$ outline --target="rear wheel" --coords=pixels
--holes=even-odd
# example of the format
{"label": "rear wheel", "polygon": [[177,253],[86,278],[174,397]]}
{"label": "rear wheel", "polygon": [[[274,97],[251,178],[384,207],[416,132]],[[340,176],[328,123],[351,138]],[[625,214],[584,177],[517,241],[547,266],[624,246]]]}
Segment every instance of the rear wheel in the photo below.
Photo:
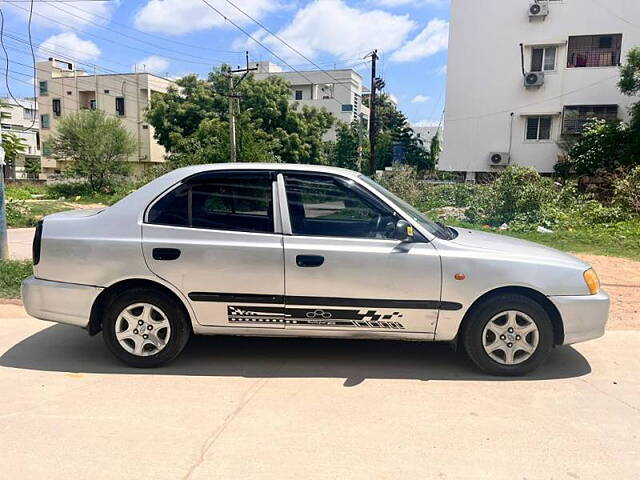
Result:
{"label": "rear wheel", "polygon": [[187,317],[179,304],[172,298],[164,293],[149,289],[141,289],[120,294],[110,302],[106,308],[103,326],[103,335],[106,345],[117,358],[130,366],[142,368],[156,367],[171,361],[182,351],[190,336],[190,329]]}
{"label": "rear wheel", "polygon": [[484,371],[492,375],[511,376],[525,375],[539,367],[548,358],[553,346],[553,330],[551,320],[543,307],[529,297],[511,294],[493,297],[477,308],[463,333],[463,340],[466,352],[475,364]]}

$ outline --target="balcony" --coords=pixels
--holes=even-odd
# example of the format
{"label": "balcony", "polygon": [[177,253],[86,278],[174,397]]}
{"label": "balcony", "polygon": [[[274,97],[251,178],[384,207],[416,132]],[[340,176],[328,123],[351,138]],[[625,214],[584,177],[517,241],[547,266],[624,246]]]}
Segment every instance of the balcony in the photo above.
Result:
{"label": "balcony", "polygon": [[568,53],[567,68],[587,68],[612,67],[620,65],[621,56],[622,38],[620,33],[615,35],[603,35],[581,36],[570,37],[568,44]]}

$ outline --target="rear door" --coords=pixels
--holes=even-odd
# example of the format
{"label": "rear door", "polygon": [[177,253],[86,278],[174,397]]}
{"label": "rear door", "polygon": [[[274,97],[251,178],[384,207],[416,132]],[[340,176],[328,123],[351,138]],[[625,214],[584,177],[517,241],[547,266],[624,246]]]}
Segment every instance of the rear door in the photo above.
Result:
{"label": "rear door", "polygon": [[286,188],[286,208],[290,225],[284,225],[284,231],[290,234],[284,236],[286,289],[286,329],[342,332],[346,337],[358,332],[396,332],[434,334],[440,303],[441,273],[440,258],[435,248],[425,240],[413,242],[403,242],[393,239],[394,224],[400,217],[396,212],[353,180],[326,174],[285,173],[278,183]]}
{"label": "rear door", "polygon": [[160,197],[148,209],[143,227],[143,249],[146,262],[154,273],[173,285],[189,298],[200,324],[225,327],[283,328],[284,285],[283,248],[279,216],[274,214],[277,208],[275,176],[272,171],[210,171],[188,179]]}

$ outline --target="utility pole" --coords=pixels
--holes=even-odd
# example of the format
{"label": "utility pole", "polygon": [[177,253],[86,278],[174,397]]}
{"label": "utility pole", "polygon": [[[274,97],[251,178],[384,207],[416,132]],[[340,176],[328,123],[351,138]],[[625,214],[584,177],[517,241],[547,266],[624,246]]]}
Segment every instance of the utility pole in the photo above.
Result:
{"label": "utility pole", "polygon": [[370,54],[371,58],[371,84],[369,108],[370,108],[369,127],[370,159],[369,157],[369,173],[373,175],[376,170],[376,114],[376,90],[377,86],[376,73],[376,62],[378,58],[377,50],[373,50]]}
{"label": "utility pole", "polygon": [[[246,67],[242,69],[230,70],[228,72],[228,82],[229,92],[227,96],[229,97],[229,119],[230,141],[230,162],[237,162],[237,144],[235,120],[234,102],[241,97],[235,93],[236,89],[249,73],[258,69],[257,67],[249,68],[249,58],[248,51],[246,51]],[[242,73],[243,74],[237,82],[234,82],[234,74],[238,73]]]}
{"label": "utility pole", "polygon": [[5,152],[2,143],[2,129],[0,124],[0,260],[7,260],[9,257],[8,246],[7,227],[5,201],[4,178]]}

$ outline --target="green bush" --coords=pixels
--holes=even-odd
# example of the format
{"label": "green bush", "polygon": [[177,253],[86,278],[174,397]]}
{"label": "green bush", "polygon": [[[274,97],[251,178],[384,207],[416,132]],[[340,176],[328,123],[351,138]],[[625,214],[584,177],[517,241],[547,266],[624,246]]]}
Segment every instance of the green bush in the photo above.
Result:
{"label": "green bush", "polygon": [[613,203],[621,208],[635,213],[640,214],[640,166],[633,169],[627,176],[614,182],[614,194]]}
{"label": "green bush", "polygon": [[5,195],[7,199],[22,200],[27,200],[32,198],[32,194],[26,189],[19,187],[15,187],[7,186],[5,189]]}
{"label": "green bush", "polygon": [[20,287],[23,280],[32,274],[32,265],[31,261],[26,261],[7,260],[3,261],[0,261],[0,298],[20,298]]}
{"label": "green bush", "polygon": [[13,228],[30,227],[35,225],[38,219],[34,216],[26,202],[12,199],[8,199],[5,205],[6,213],[7,225]]}

